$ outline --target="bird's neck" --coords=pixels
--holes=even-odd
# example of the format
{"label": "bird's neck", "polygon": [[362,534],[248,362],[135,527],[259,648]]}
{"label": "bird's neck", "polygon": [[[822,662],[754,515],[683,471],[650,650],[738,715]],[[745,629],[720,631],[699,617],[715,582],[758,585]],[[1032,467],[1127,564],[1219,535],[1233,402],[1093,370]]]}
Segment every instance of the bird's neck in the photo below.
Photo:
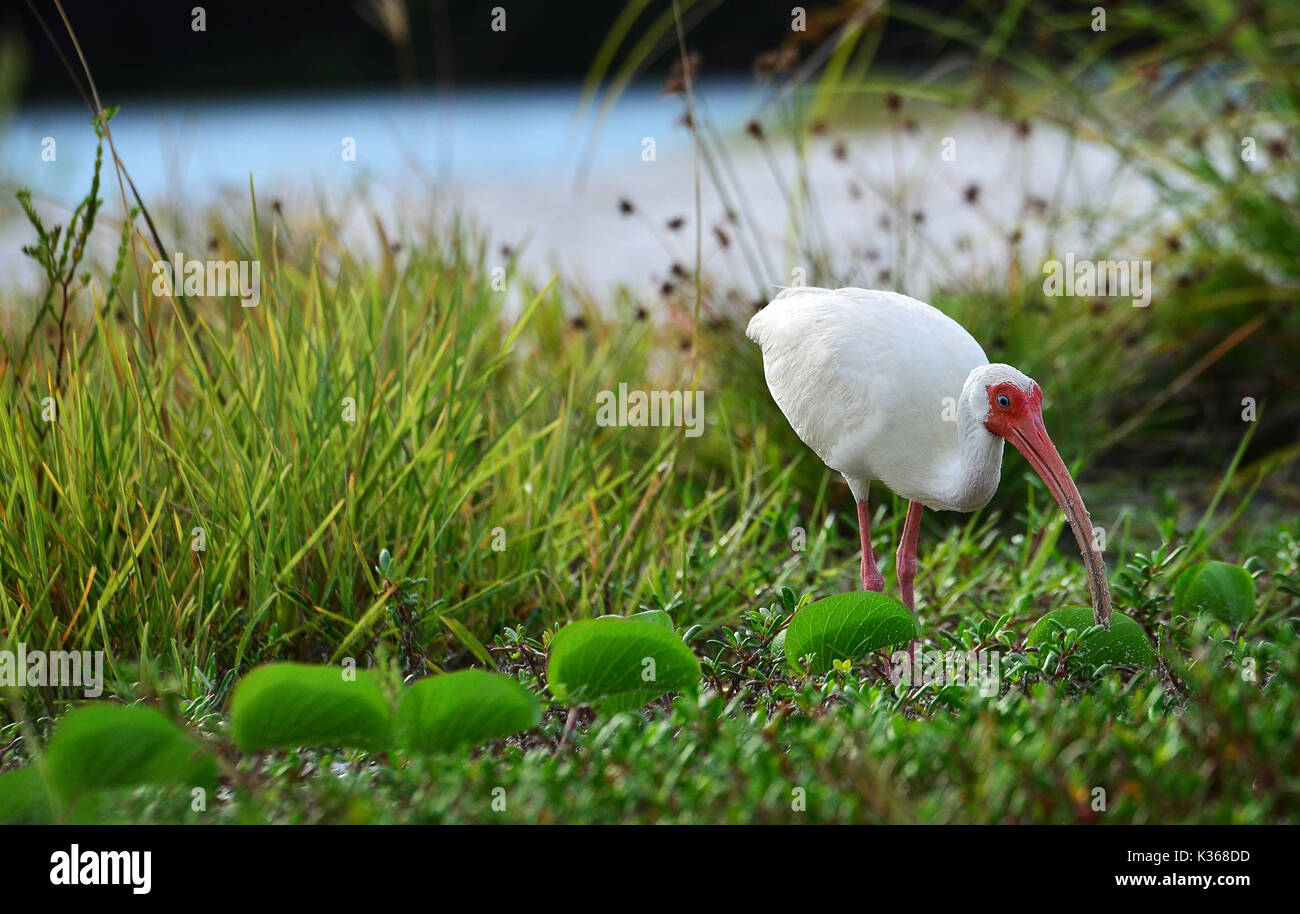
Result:
{"label": "bird's neck", "polygon": [[977,510],[987,504],[999,484],[1003,450],[1004,439],[988,431],[981,417],[970,411],[962,411],[957,419],[960,444],[958,464],[952,478],[952,490],[948,500],[956,510],[966,512]]}

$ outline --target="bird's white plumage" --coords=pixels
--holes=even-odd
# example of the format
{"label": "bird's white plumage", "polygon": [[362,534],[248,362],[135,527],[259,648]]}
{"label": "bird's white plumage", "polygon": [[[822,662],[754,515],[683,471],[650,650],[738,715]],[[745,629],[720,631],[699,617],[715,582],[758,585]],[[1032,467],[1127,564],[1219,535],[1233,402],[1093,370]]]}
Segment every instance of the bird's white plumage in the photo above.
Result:
{"label": "bird's white plumage", "polygon": [[[746,333],[762,348],[766,380],[773,397],[798,435],[828,466],[844,475],[858,498],[864,498],[869,484],[876,479],[898,494],[939,510],[971,511],[983,506],[992,496],[1000,476],[1002,440],[982,425],[988,409],[984,386],[993,379],[1011,379],[1025,387],[1033,382],[1010,366],[990,365],[979,343],[957,323],[933,307],[902,294],[853,288],[832,290],[802,287],[784,290],[751,320]],[[971,375],[985,365],[978,378]]]}

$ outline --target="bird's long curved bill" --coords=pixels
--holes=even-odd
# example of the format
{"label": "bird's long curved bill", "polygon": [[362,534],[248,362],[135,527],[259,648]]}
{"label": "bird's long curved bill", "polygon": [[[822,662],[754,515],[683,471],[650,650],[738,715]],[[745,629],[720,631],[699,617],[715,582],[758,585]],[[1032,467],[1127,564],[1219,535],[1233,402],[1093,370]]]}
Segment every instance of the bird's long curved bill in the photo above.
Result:
{"label": "bird's long curved bill", "polygon": [[1026,429],[1015,428],[1011,440],[1044,481],[1066,514],[1081,552],[1088,574],[1095,622],[1109,628],[1112,610],[1109,589],[1103,557],[1094,536],[1090,518],[1080,494],[1070,474],[1049,437],[1040,416],[1034,416]]}

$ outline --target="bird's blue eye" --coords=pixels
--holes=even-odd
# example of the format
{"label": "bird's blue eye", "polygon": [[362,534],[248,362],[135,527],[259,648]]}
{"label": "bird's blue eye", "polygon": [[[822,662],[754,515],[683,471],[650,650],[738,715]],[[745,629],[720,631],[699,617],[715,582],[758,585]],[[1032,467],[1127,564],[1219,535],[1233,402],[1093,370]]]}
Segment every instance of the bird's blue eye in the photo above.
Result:
{"label": "bird's blue eye", "polygon": [[1010,406],[1010,402],[1009,398],[1005,395],[999,395],[997,398],[997,404],[1002,408],[1006,408]]}

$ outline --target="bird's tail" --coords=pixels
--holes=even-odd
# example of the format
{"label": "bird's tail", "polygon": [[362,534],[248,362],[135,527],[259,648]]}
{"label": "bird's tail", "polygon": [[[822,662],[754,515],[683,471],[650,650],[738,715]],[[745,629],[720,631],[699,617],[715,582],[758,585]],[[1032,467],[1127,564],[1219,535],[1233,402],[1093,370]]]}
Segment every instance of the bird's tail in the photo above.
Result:
{"label": "bird's tail", "polygon": [[791,299],[803,294],[816,293],[824,293],[829,290],[806,286],[774,286],[779,290],[770,303],[751,318],[746,331],[747,337],[762,346],[764,345],[765,335],[777,319],[777,313],[780,309],[773,308],[778,302]]}

